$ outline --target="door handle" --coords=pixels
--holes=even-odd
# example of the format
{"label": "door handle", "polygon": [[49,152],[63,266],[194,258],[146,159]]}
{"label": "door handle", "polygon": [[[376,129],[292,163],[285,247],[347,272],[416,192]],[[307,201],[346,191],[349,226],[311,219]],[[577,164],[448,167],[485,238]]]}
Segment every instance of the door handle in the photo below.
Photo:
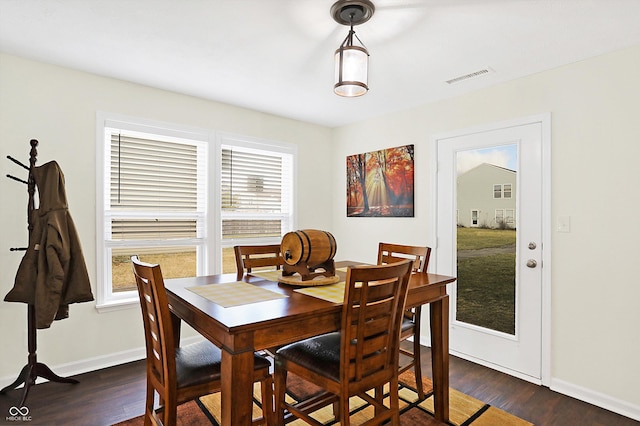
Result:
{"label": "door handle", "polygon": [[537,265],[537,261],[533,259],[529,259],[526,264],[527,267],[531,268],[535,268]]}

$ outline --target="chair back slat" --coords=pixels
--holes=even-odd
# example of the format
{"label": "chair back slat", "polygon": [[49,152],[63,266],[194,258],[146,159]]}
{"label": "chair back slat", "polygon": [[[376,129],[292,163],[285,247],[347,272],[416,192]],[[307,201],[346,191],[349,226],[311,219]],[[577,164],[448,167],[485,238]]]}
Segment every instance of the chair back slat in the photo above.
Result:
{"label": "chair back slat", "polygon": [[397,372],[399,337],[412,263],[409,259],[402,262],[384,266],[361,266],[349,268],[347,274],[342,320],[341,346],[343,362],[341,366],[341,385],[352,389],[351,385],[361,387],[367,383],[378,383],[390,380]]}
{"label": "chair back slat", "polygon": [[414,246],[386,243],[380,242],[379,244],[377,265],[396,263],[405,259],[409,259],[413,261],[412,272],[426,272],[430,260],[431,248],[424,246]]}
{"label": "chair back slat", "polygon": [[280,244],[273,244],[269,245],[256,245],[234,246],[234,250],[236,262],[237,275],[237,279],[241,280],[245,273],[251,273],[253,268],[262,268],[271,266],[279,270],[284,263],[284,259],[281,252]]}

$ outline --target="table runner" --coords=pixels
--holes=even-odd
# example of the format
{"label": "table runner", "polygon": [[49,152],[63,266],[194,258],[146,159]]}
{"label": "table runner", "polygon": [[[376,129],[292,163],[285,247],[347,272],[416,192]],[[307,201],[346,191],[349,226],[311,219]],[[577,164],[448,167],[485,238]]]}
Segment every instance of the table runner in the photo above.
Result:
{"label": "table runner", "polygon": [[278,282],[279,280],[282,276],[282,271],[280,270],[270,270],[266,271],[262,271],[250,272],[249,274],[253,276],[259,277],[269,281]]}
{"label": "table runner", "polygon": [[225,308],[255,303],[289,297],[245,282],[237,281],[237,282],[214,284],[205,285],[201,286],[189,287],[187,289]]}

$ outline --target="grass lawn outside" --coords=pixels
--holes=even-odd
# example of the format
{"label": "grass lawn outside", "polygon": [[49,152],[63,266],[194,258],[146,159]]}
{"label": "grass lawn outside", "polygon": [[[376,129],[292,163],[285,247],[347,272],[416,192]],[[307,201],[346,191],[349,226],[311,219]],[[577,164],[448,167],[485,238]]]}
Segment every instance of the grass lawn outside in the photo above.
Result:
{"label": "grass lawn outside", "polygon": [[[140,259],[144,262],[160,264],[163,278],[180,278],[196,276],[196,255],[195,251],[189,251],[187,252],[161,253],[139,254]],[[139,253],[135,253],[125,254],[121,253],[113,256],[112,263],[112,279],[113,287],[115,292],[137,290],[133,274],[130,257]],[[234,248],[230,247],[223,249],[223,273],[232,273],[236,271]]]}
{"label": "grass lawn outside", "polygon": [[471,324],[515,335],[515,252],[516,234],[515,230],[505,230],[470,228],[458,228],[457,233],[458,245],[456,319]]}

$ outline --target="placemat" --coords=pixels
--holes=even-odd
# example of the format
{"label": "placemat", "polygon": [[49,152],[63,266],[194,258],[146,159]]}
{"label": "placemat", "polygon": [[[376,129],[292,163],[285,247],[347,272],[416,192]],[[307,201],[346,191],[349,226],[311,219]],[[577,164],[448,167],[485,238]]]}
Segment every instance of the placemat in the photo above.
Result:
{"label": "placemat", "polygon": [[345,283],[346,282],[342,281],[335,284],[320,286],[307,287],[293,290],[294,291],[331,302],[339,304],[344,304],[344,299]]}
{"label": "placemat", "polygon": [[289,297],[245,282],[238,281],[229,283],[213,284],[191,287],[187,289],[225,308]]}

